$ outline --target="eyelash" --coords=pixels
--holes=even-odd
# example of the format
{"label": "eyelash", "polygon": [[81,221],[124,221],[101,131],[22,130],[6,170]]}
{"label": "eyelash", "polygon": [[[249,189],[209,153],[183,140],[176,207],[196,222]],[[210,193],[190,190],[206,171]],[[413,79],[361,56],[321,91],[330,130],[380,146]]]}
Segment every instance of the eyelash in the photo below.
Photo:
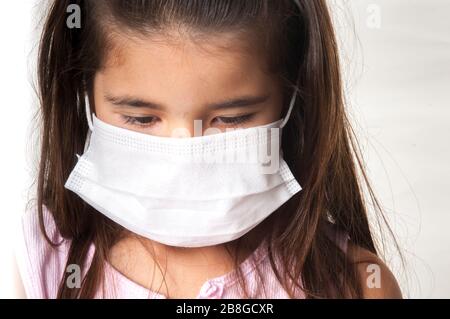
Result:
{"label": "eyelash", "polygon": [[[150,126],[155,119],[156,118],[152,116],[142,117],[134,117],[123,115],[124,121],[125,119],[125,124],[129,124],[138,126],[142,127],[146,127]],[[145,122],[148,120],[150,120],[149,122]]]}
{"label": "eyelash", "polygon": [[235,117],[216,117],[215,120],[220,119],[221,122],[226,125],[237,125],[242,124],[247,122],[252,118],[254,114],[248,114],[246,115],[239,116]]}
{"label": "eyelash", "polygon": [[[134,117],[130,116],[122,115],[125,121],[125,124],[129,124],[138,126],[143,127],[147,127],[151,126],[156,119],[157,118],[152,116],[142,117]],[[252,118],[254,114],[246,114],[248,115],[244,115],[235,117],[217,117],[213,120],[215,121],[219,120],[225,125],[237,125],[242,124],[247,122]]]}

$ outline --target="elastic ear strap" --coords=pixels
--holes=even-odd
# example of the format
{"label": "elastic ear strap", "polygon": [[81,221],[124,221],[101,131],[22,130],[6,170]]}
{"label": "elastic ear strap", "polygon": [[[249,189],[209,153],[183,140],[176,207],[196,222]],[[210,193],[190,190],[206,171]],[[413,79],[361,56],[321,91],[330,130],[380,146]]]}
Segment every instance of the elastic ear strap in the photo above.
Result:
{"label": "elastic ear strap", "polygon": [[85,97],[85,108],[87,120],[89,127],[89,128],[92,132],[94,129],[92,119],[92,115],[91,113],[89,99],[87,95]]}
{"label": "elastic ear strap", "polygon": [[295,89],[290,104],[288,111],[280,126],[280,128],[283,128],[287,123],[288,122],[292,112],[294,106],[296,102],[297,94],[297,89]]}

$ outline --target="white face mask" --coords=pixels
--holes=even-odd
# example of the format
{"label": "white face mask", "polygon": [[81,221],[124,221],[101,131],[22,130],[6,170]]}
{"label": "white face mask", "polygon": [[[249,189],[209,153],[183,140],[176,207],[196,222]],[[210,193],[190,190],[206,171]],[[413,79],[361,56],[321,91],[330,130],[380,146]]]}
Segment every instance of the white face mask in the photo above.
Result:
{"label": "white face mask", "polygon": [[301,189],[281,155],[281,129],[286,124],[295,102],[294,95],[286,118],[267,125],[210,135],[188,138],[159,137],[127,130],[105,123],[93,116],[92,123],[87,98],[86,103],[90,133],[83,156],[78,155],[78,162],[64,186],[74,192],[95,209],[125,228],[139,235],[167,245],[181,247],[200,247],[220,244],[234,240],[249,232]]}

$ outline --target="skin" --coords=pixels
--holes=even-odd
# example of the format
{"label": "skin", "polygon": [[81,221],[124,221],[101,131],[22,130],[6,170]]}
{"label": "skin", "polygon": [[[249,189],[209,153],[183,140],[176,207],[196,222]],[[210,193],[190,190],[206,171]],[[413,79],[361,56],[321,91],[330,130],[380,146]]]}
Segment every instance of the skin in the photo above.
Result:
{"label": "skin", "polygon": [[[157,136],[179,137],[180,129],[190,136],[194,135],[194,120],[202,120],[203,134],[214,134],[230,128],[242,128],[267,124],[278,120],[283,116],[282,86],[266,71],[267,59],[255,45],[249,45],[246,37],[227,34],[211,37],[203,36],[201,44],[184,34],[168,32],[165,36],[138,39],[119,35],[115,37],[117,50],[107,58],[105,65],[96,75],[94,86],[94,112],[100,120],[119,127]],[[270,222],[264,222],[245,236],[248,246],[237,256],[230,256],[223,245],[198,248],[180,248],[167,246],[129,233],[112,248],[109,258],[110,265],[125,276],[139,285],[173,298],[195,298],[204,282],[232,271],[234,267],[233,258],[241,262],[255,249],[263,235],[270,226]],[[384,263],[376,256],[364,249],[350,245],[348,253],[358,266],[359,275],[363,284],[365,298],[401,298],[401,293],[395,278]],[[370,274],[366,267],[375,264],[380,265],[381,288],[370,288],[365,284]]]}

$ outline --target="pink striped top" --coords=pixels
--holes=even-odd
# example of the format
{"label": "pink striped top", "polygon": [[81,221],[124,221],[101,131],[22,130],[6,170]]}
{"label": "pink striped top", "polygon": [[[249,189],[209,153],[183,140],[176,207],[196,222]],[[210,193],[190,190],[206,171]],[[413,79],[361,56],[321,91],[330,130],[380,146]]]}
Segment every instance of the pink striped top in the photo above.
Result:
{"label": "pink striped top", "polygon": [[[33,210],[29,211],[23,215],[17,241],[16,256],[20,274],[28,298],[56,298],[59,284],[65,269],[70,241],[62,239],[56,228],[51,214],[44,207],[44,222],[50,239],[54,242],[63,242],[59,247],[53,248],[48,244],[40,231],[37,212]],[[248,293],[255,298],[271,298],[278,299],[290,298],[277,279],[269,261],[267,246],[262,244],[239,266],[246,282]],[[95,298],[128,298],[135,299],[150,298],[165,299],[165,295],[151,291],[127,278],[108,263],[105,264],[105,278],[104,289],[99,289]],[[226,299],[241,298],[242,290],[235,276],[236,270],[227,274],[207,280],[202,286],[196,298],[219,299]],[[347,251],[347,237],[341,233],[333,230],[332,234],[336,235],[335,239],[342,250]],[[90,263],[95,248],[92,244],[88,256],[87,263]],[[263,275],[264,284],[262,289],[258,279],[258,275]],[[299,290],[295,298],[304,298],[304,294]]]}

